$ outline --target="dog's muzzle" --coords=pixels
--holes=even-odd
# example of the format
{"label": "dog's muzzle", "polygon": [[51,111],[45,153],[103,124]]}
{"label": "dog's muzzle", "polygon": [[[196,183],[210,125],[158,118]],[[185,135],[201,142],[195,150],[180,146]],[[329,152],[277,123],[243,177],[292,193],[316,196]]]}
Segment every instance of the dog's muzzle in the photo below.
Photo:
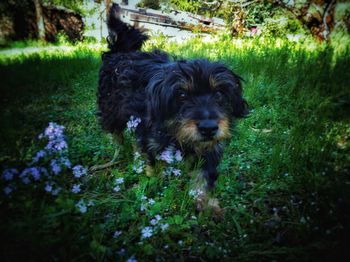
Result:
{"label": "dog's muzzle", "polygon": [[218,123],[216,120],[202,120],[197,123],[197,127],[198,131],[205,140],[211,140],[215,137],[217,133],[219,128]]}

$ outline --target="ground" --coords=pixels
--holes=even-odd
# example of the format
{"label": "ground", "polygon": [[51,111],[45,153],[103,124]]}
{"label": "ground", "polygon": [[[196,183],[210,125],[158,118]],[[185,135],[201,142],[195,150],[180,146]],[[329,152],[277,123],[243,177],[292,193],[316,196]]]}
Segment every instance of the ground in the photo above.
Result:
{"label": "ground", "polygon": [[[133,153],[130,146],[125,148],[115,167],[93,174],[86,173],[84,168],[109,161],[114,154],[110,136],[101,131],[96,119],[96,92],[101,50],[80,46],[67,50],[42,51],[25,55],[12,54],[0,57],[1,92],[1,164],[3,173],[1,181],[1,254],[11,261],[20,259],[39,260],[45,258],[74,261],[99,260],[196,260],[279,261],[334,261],[344,255],[349,234],[349,145],[350,127],[348,111],[349,103],[350,56],[349,49],[340,49],[318,45],[302,44],[278,40],[257,39],[238,40],[222,37],[210,43],[195,39],[182,44],[170,43],[161,38],[145,46],[146,51],[157,46],[181,57],[205,57],[223,62],[244,78],[244,93],[251,109],[250,115],[233,127],[233,138],[228,142],[220,169],[220,176],[214,194],[226,211],[222,220],[214,220],[210,212],[197,213],[189,187],[188,167],[179,160],[174,166],[182,171],[180,176],[159,174],[152,177],[145,176],[142,159]],[[43,157],[36,161],[32,158],[52,140],[56,148],[47,146]],[[133,141],[132,130],[125,133],[129,144]],[[11,175],[10,168],[17,168],[18,174]],[[50,122],[55,122],[39,138]]]}

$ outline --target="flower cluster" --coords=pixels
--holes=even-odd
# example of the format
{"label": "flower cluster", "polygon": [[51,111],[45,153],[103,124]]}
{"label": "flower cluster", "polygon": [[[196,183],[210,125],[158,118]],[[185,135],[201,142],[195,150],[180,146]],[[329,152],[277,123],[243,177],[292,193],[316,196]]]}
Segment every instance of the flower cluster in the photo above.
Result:
{"label": "flower cluster", "polygon": [[133,171],[134,171],[138,174],[142,173],[145,167],[145,162],[146,161],[142,160],[141,155],[139,152],[135,152],[134,155],[134,162],[132,167]]}
{"label": "flower cluster", "polygon": [[[36,182],[36,183],[41,182],[42,186],[35,185],[33,188],[41,188],[46,192],[54,196],[56,196],[64,189],[59,186],[59,179],[58,175],[64,171],[71,169],[75,178],[79,178],[87,174],[87,169],[80,165],[75,165],[72,169],[72,162],[68,159],[67,154],[68,147],[65,139],[64,132],[64,127],[55,123],[50,122],[48,127],[44,131],[43,133],[39,135],[39,139],[47,138],[48,142],[47,145],[42,149],[35,153],[28,167],[24,168],[20,173],[16,168],[5,169],[2,174],[2,179],[8,183],[3,191],[7,195],[12,194],[17,187],[16,184],[15,178],[18,178],[22,184],[27,185]],[[71,191],[76,194],[80,192],[82,184],[78,183],[72,185]]]}
{"label": "flower cluster", "polygon": [[143,239],[150,238],[153,234],[155,232],[160,229],[163,231],[167,230],[169,226],[169,224],[165,223],[161,223],[159,222],[163,219],[162,218],[160,215],[156,215],[155,217],[150,220],[150,222],[151,226],[147,226],[142,229],[141,232],[141,239]]}
{"label": "flower cluster", "polygon": [[115,185],[113,189],[114,192],[119,192],[121,190],[121,186],[124,182],[124,178],[117,178],[115,181]]}
{"label": "flower cluster", "polygon": [[88,208],[89,207],[94,205],[94,204],[91,200],[87,202],[86,201],[86,200],[81,199],[75,206],[78,208],[81,213],[86,213]]}
{"label": "flower cluster", "polygon": [[138,126],[141,122],[141,119],[137,117],[133,116],[130,116],[130,118],[128,122],[127,123],[127,130],[131,132],[135,131]]}
{"label": "flower cluster", "polygon": [[[39,139],[41,139],[45,137],[48,139],[48,143],[45,148],[47,151],[52,152],[57,152],[62,151],[68,149],[68,146],[65,140],[64,133],[63,135],[64,127],[64,126],[56,124],[57,123],[51,122],[50,121],[49,125],[42,134],[39,135]],[[32,161],[37,160],[38,160],[42,157],[45,156],[45,152],[41,152],[39,151]]]}
{"label": "flower cluster", "polygon": [[[176,165],[180,162],[181,162],[183,158],[180,150],[176,150],[173,146],[169,146],[156,158],[159,160],[161,160],[165,162],[169,165]],[[175,175],[173,176],[177,177],[181,175],[181,170],[173,166],[167,166],[163,172],[163,175],[166,176]]]}

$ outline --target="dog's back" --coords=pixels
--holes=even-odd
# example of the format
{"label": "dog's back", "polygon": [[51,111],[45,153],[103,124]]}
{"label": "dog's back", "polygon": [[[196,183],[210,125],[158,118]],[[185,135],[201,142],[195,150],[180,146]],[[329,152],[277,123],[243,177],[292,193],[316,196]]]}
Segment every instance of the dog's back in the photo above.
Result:
{"label": "dog's back", "polygon": [[138,29],[126,24],[120,20],[120,8],[117,4],[113,4],[108,14],[107,23],[109,34],[107,39],[109,51],[103,53],[102,57],[103,63],[100,71],[98,93],[98,111],[99,121],[103,129],[111,133],[119,133],[123,131],[130,116],[141,117],[145,112],[145,89],[150,79],[161,67],[169,61],[168,55],[160,51],[144,52],[140,51],[142,44],[149,38],[142,31]]}

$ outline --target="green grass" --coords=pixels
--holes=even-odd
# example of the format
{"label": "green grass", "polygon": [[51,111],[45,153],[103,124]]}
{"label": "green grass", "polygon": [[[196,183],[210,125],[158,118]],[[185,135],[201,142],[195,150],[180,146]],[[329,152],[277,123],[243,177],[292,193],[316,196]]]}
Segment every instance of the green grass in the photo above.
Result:
{"label": "green grass", "polygon": [[[9,261],[17,258],[74,261],[99,260],[125,261],[133,255],[138,260],[198,260],[281,261],[335,260],[345,248],[349,230],[350,181],[349,177],[350,149],[349,145],[350,127],[349,110],[350,48],[335,52],[334,48],[325,46],[289,43],[281,40],[233,40],[221,38],[216,42],[204,43],[198,38],[181,45],[166,42],[163,38],[149,44],[144,48],[160,47],[177,56],[188,58],[201,57],[222,61],[244,78],[244,91],[252,113],[236,125],[232,139],[228,142],[220,168],[221,175],[214,193],[225,210],[225,217],[216,222],[208,212],[196,213],[192,197],[188,195],[189,185],[188,167],[182,166],[183,176],[166,178],[161,175],[152,178],[136,174],[132,168],[134,161],[132,155],[124,154],[116,167],[82,179],[82,192],[78,194],[70,192],[72,185],[78,181],[68,169],[54,179],[63,189],[56,197],[45,192],[43,181],[24,186],[18,179],[11,183],[17,187],[9,197],[2,193],[0,200],[2,251]],[[88,166],[109,161],[114,153],[111,138],[100,130],[95,117],[98,71],[101,63],[100,52],[80,46],[69,52],[53,52],[1,58],[0,73],[1,83],[1,135],[0,160],[3,168],[15,167],[21,170],[30,162],[31,158],[45,144],[36,138],[51,121],[64,125],[69,148],[67,155],[73,164]],[[170,224],[167,230],[156,229],[152,237],[141,240],[141,231],[156,214],[162,217],[161,223]],[[80,213],[76,205],[80,199],[93,202],[85,214]],[[156,200],[143,213],[140,209],[143,195]],[[120,193],[113,192],[114,179],[124,177]],[[117,238],[112,237],[117,229],[123,233]],[[1,189],[9,183],[1,181]],[[129,149],[133,138],[129,136]],[[125,248],[125,254],[117,253]]]}

